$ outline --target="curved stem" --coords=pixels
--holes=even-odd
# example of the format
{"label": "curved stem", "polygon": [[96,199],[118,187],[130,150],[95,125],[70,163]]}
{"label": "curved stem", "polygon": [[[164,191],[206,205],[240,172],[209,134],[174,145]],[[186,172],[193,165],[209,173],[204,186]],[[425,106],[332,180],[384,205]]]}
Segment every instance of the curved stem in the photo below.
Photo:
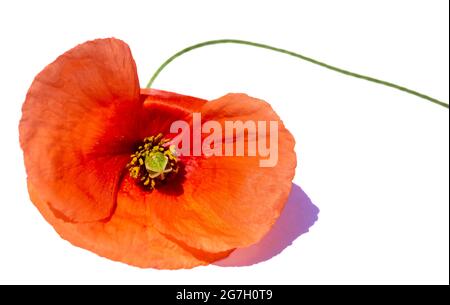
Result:
{"label": "curved stem", "polygon": [[448,104],[424,94],[393,83],[356,73],[330,65],[297,53],[283,49],[270,46],[264,44],[241,40],[233,39],[223,39],[219,40],[213,40],[200,43],[190,46],[178,52],[169,58],[156,70],[146,87],[146,88],[150,88],[156,79],[165,67],[177,58],[186,53],[199,48],[211,45],[230,43],[252,46],[282,53],[298,58],[334,71],[342,74],[361,79],[396,89],[416,96],[446,108],[450,108]]}

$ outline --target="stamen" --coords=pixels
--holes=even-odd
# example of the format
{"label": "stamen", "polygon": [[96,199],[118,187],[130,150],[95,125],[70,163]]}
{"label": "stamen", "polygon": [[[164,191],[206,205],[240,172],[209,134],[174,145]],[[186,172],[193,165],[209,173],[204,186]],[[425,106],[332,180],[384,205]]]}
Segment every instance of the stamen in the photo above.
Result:
{"label": "stamen", "polygon": [[136,183],[149,190],[153,190],[154,189],[179,171],[179,166],[175,146],[166,144],[171,140],[169,139],[164,139],[161,133],[157,135],[145,138],[143,142],[135,153],[130,156],[131,160],[127,165],[130,177],[136,180]]}

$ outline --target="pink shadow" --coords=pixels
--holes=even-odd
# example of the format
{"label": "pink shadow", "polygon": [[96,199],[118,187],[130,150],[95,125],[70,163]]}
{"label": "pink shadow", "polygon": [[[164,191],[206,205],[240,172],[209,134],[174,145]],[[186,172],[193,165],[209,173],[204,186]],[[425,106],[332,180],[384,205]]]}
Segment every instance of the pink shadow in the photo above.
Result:
{"label": "pink shadow", "polygon": [[258,243],[249,247],[237,249],[227,258],[215,263],[215,265],[225,267],[231,267],[248,266],[269,260],[280,253],[289,246],[301,235],[308,232],[310,227],[317,221],[319,210],[311,201],[299,186],[293,184],[288,201],[280,217],[275,224],[270,232]]}

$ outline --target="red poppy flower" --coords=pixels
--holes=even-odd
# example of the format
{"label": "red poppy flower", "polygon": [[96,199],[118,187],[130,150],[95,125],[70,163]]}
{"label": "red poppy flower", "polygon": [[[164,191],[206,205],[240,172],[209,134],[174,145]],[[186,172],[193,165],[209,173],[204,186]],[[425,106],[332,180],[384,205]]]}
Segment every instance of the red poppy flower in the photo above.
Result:
{"label": "red poppy flower", "polygon": [[[140,89],[135,63],[128,46],[118,39],[101,39],[82,44],[63,54],[36,76],[27,95],[20,124],[20,141],[24,154],[30,198],[45,218],[63,238],[78,246],[110,259],[137,266],[164,269],[187,268],[207,264],[225,257],[235,248],[248,246],[257,242],[268,232],[280,214],[289,194],[296,164],[293,138],[268,103],[242,94],[229,94],[216,100],[210,101],[157,90]],[[279,126],[278,141],[278,162],[275,167],[259,167],[260,157],[246,156],[223,157],[217,156],[181,156],[164,165],[170,167],[166,182],[151,178],[155,170],[146,158],[144,166],[135,156],[157,146],[165,156],[173,157],[161,140],[171,137],[170,124],[178,120],[191,121],[193,112],[199,112],[204,120],[215,120],[222,124],[227,120],[277,121]],[[143,173],[138,170],[143,167],[149,171]]]}

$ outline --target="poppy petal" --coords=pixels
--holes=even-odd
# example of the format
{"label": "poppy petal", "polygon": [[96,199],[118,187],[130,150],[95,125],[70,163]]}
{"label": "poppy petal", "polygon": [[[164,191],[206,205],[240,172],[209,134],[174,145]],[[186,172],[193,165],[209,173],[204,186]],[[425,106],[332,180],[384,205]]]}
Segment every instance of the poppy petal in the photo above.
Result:
{"label": "poppy petal", "polygon": [[173,122],[179,120],[190,120],[191,113],[198,110],[208,101],[197,98],[154,89],[141,89],[141,100],[143,104],[138,121],[139,125],[138,132],[141,141],[146,137],[153,136],[161,133],[166,137],[170,137],[170,127]]}
{"label": "poppy petal", "polygon": [[200,111],[201,107],[208,101],[206,100],[194,97],[166,91],[155,89],[141,89],[141,96],[146,100],[146,104],[149,105],[152,103],[163,103],[170,104],[174,106],[181,107],[190,112]]}
{"label": "poppy petal", "polygon": [[234,248],[243,247],[256,243],[268,232],[280,214],[288,197],[296,165],[296,156],[294,150],[295,141],[271,107],[266,102],[240,94],[231,94],[217,100],[206,103],[201,108],[203,123],[208,120],[216,120],[223,126],[225,121],[278,121],[278,163],[273,167],[260,167],[260,157],[243,156],[229,157],[185,157],[180,159],[184,164],[185,174],[182,180],[149,192],[144,191],[130,182],[123,183],[119,193],[132,193],[134,198],[130,207],[130,216],[140,220],[138,221],[151,223],[162,233],[195,248],[210,252],[219,252]]}
{"label": "poppy petal", "polygon": [[74,245],[91,251],[101,256],[117,261],[142,268],[171,269],[190,268],[202,265],[206,265],[228,256],[232,252],[210,253],[193,249],[165,237],[156,230],[150,226],[144,226],[129,219],[123,207],[127,206],[129,199],[126,195],[118,195],[117,210],[108,222],[77,223],[69,223],[54,215],[49,203],[40,197],[40,192],[29,181],[28,186],[30,197],[32,201],[47,221],[51,224],[61,237],[69,241]]}
{"label": "poppy petal", "polygon": [[139,94],[139,84],[135,64],[128,46],[122,41],[115,39],[99,39],[82,44],[63,54],[36,76],[29,90],[22,110],[23,114],[20,124],[20,141],[24,154],[25,163],[29,180],[51,204],[54,211],[69,222],[88,222],[109,218],[114,210],[116,195],[122,173],[136,139],[136,130],[135,117],[142,107]]}

